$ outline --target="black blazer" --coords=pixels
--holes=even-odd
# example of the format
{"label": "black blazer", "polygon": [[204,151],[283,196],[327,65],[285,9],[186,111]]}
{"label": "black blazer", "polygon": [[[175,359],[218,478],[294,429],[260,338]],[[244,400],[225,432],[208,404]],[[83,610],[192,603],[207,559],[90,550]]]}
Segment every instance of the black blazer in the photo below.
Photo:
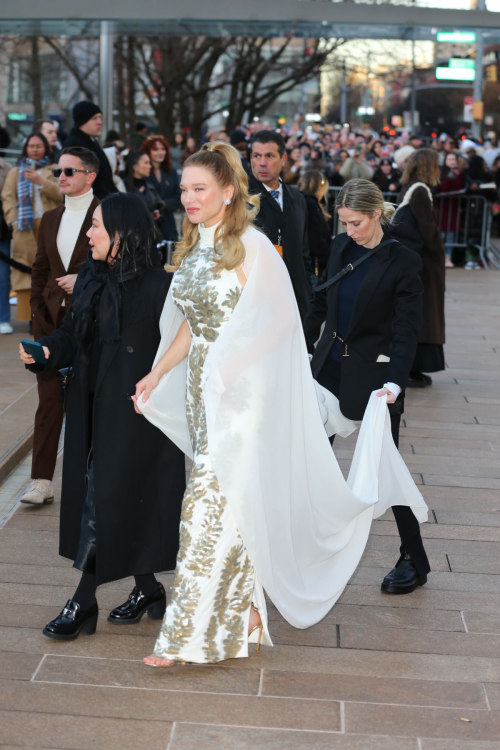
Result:
{"label": "black blazer", "polygon": [[[416,351],[418,336],[422,323],[422,304],[421,259],[416,253],[399,244],[394,243],[377,251],[359,289],[345,341],[361,358],[369,362],[376,362],[380,354],[390,357],[386,380],[405,388]],[[303,323],[308,351],[314,355],[311,363],[313,376],[317,377],[330,352],[337,329],[338,303],[341,280],[327,289],[315,294],[307,315]],[[327,270],[322,281],[332,278],[342,269],[342,252],[351,240],[343,233],[335,237]],[[320,335],[321,326],[326,321],[325,328],[315,349],[314,345]]]}
{"label": "black blazer", "polygon": [[[66,404],[66,417],[61,500],[60,555],[74,560],[78,551],[83,506],[86,494],[86,470],[89,447],[92,441],[94,461],[94,489],[97,541],[97,581],[103,583],[134,575],[174,569],[177,554],[181,504],[185,486],[184,454],[161,431],[135,412],[131,398],[137,382],[150,372],[160,341],[159,321],[172,276],[161,269],[150,269],[140,277],[126,282],[121,286],[122,302],[122,333],[120,341],[102,345],[91,419],[90,414],[89,369],[80,352],[73,330],[71,310],[65,317],[62,326],[51,335],[38,340],[51,351],[46,370],[72,365],[72,377],[69,382]],[[37,365],[28,368],[36,371]]]}
{"label": "black blazer", "polygon": [[256,222],[257,226],[263,231],[273,244],[279,244],[278,237],[281,233],[281,243],[283,247],[283,259],[288,270],[302,319],[306,315],[311,296],[309,278],[313,272],[310,254],[307,227],[307,206],[303,195],[294,188],[282,183],[283,193],[283,210],[262,184],[252,175],[249,179],[249,190],[251,194],[260,194],[261,200],[260,210]]}

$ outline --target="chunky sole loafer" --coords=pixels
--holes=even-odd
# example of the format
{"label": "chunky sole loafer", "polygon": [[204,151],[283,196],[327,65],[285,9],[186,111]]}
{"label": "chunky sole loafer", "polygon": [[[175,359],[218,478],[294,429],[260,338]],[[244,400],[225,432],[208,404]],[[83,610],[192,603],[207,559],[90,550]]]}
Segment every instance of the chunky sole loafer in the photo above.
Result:
{"label": "chunky sole loafer", "polygon": [[387,582],[384,581],[381,585],[381,591],[390,594],[402,595],[411,593],[420,586],[423,586],[427,581],[427,576],[422,576],[416,580],[407,583]]}
{"label": "chunky sole loafer", "polygon": [[111,611],[107,619],[112,624],[135,624],[141,621],[142,616],[147,613],[148,617],[153,620],[162,620],[166,610],[166,591],[161,583],[159,588],[149,596],[145,595],[135,586],[126,602]]}
{"label": "chunky sole loafer", "polygon": [[42,631],[45,636],[55,640],[75,640],[80,634],[93,635],[96,631],[98,616],[98,607],[96,602],[89,610],[82,611],[79,604],[72,600],[68,600],[66,605],[58,617],[54,620],[48,623]]}

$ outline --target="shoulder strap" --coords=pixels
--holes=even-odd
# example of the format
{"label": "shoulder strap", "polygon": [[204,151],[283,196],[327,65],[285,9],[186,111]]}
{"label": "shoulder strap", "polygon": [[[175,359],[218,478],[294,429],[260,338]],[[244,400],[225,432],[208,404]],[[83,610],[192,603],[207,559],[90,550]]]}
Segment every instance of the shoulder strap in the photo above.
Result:
{"label": "shoulder strap", "polygon": [[374,254],[387,245],[395,243],[399,244],[397,240],[393,239],[388,239],[381,243],[381,244],[364,255],[352,264],[349,264],[333,277],[326,282],[317,287],[314,291],[315,293],[324,289],[328,288],[340,280],[347,274],[353,271],[357,267]]}
{"label": "shoulder strap", "polygon": [[432,193],[429,187],[425,183],[421,182],[417,182],[412,185],[408,190],[405,195],[402,202],[398,207],[396,211],[405,206],[409,204],[414,192],[418,188],[423,187],[427,191],[430,202],[433,204],[433,198]]}

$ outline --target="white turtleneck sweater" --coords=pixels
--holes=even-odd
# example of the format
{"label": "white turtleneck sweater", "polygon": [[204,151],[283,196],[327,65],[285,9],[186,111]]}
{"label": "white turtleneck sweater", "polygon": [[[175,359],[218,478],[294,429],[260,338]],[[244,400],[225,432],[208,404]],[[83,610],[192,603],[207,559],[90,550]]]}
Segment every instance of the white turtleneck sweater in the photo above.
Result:
{"label": "white turtleneck sweater", "polygon": [[65,196],[65,209],[62,216],[57,236],[57,248],[66,272],[69,266],[74,249],[87,213],[94,197],[92,187],[88,192],[80,196],[76,197]]}
{"label": "white turtleneck sweater", "polygon": [[221,222],[218,223],[207,229],[203,224],[198,224],[199,233],[200,241],[200,246],[207,248],[214,248],[214,243],[215,233]]}

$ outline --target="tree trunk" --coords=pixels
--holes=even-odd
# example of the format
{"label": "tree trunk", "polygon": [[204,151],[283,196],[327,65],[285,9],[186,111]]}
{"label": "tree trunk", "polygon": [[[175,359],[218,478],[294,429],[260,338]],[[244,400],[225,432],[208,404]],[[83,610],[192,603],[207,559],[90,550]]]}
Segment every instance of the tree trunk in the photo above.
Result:
{"label": "tree trunk", "polygon": [[117,92],[118,126],[121,140],[125,140],[127,132],[127,123],[125,103],[126,99],[125,94],[125,81],[124,77],[125,65],[125,61],[123,52],[124,46],[124,40],[121,35],[116,39],[115,46],[115,55],[116,63],[115,67],[117,79]]}
{"label": "tree trunk", "polygon": [[127,44],[126,67],[127,91],[127,111],[129,127],[129,134],[132,133],[136,123],[135,98],[135,83],[136,75],[135,52],[135,38],[129,35]]}
{"label": "tree trunk", "polygon": [[41,75],[39,54],[38,45],[38,36],[32,36],[30,40],[31,42],[31,52],[30,69],[29,74],[31,82],[33,99],[34,115],[35,120],[43,118],[43,109],[41,85]]}

